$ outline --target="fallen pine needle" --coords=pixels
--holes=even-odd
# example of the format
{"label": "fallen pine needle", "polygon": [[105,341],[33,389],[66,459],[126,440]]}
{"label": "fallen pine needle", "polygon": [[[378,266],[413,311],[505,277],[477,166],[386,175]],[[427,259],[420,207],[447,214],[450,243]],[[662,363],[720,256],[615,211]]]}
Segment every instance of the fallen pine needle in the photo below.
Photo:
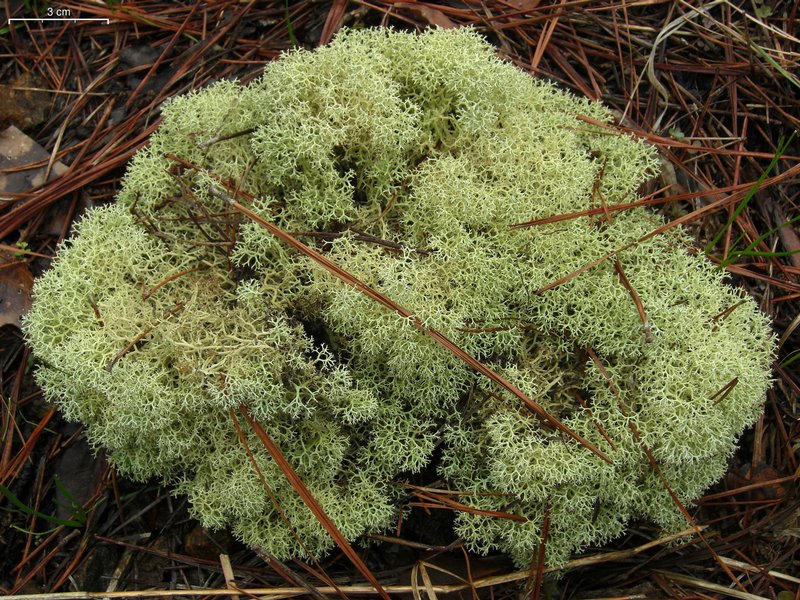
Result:
{"label": "fallen pine needle", "polygon": [[[232,591],[228,588],[214,589],[179,589],[163,590],[152,589],[137,591],[98,592],[70,592],[0,596],[0,600],[98,600],[104,598],[144,598],[190,596],[229,596]],[[673,534],[659,538],[630,549],[597,554],[572,560],[557,568],[546,568],[545,572],[563,571],[629,558],[652,548],[670,543],[695,534],[695,528],[689,528]],[[524,570],[476,579],[469,583],[462,583],[432,586],[432,590],[441,594],[488,587],[528,579],[529,570]],[[267,598],[298,596],[309,593],[305,587],[271,587],[269,588],[240,588],[235,591],[240,593]],[[316,588],[321,594],[332,594],[338,591],[348,594],[377,595],[378,593],[371,585],[339,585],[338,590],[328,586],[321,586]],[[382,587],[388,594],[413,594],[413,585],[386,585]],[[762,599],[758,596],[750,595],[744,598]],[[719,586],[729,592],[743,593]]]}

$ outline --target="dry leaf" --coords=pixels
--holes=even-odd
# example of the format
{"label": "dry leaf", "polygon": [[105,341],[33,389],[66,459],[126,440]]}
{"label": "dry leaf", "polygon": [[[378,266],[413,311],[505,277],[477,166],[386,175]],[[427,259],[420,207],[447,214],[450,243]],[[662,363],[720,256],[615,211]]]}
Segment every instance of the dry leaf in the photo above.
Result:
{"label": "dry leaf", "polygon": [[22,75],[9,85],[0,85],[0,131],[13,124],[24,130],[31,129],[42,123],[50,113],[51,99],[47,84],[43,79],[30,73]]}
{"label": "dry leaf", "polygon": [[540,0],[506,0],[506,4],[518,10],[531,11],[535,10],[541,4]]}
{"label": "dry leaf", "polygon": [[416,12],[431,25],[437,26],[446,29],[455,28],[457,25],[441,11],[437,9],[422,5],[417,5],[410,3],[398,3],[394,5],[399,8],[404,8],[412,10]]}
{"label": "dry leaf", "polygon": [[21,326],[21,318],[29,309],[31,305],[31,291],[33,284],[33,277],[24,261],[7,251],[0,251],[0,325],[11,325]]}
{"label": "dry leaf", "polygon": [[[45,174],[49,153],[32,139],[13,125],[0,132],[0,200],[12,200],[11,194],[27,191],[44,183]],[[67,168],[62,162],[55,162],[49,175],[49,179],[53,179],[64,173]],[[38,164],[41,166],[20,170],[14,170],[32,164]]]}

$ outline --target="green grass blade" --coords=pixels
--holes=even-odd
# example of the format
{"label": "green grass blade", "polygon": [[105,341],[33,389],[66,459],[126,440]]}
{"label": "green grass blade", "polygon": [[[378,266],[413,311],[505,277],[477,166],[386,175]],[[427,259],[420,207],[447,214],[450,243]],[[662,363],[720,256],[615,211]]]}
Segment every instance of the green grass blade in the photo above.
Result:
{"label": "green grass blade", "polygon": [[765,60],[793,85],[799,89],[800,89],[800,82],[797,78],[784,68],[776,61],[762,48],[750,40],[747,40],[750,46],[759,56]]}
{"label": "green grass blade", "polygon": [[82,527],[84,523],[70,519],[63,519],[42,513],[36,510],[31,508],[18,499],[9,489],[0,484],[0,492],[15,506],[24,513],[44,520],[53,524],[78,528]]}
{"label": "green grass blade", "polygon": [[756,251],[755,249],[758,244],[762,242],[771,235],[783,228],[794,224],[800,222],[800,215],[798,215],[763,234],[757,238],[742,250],[735,250],[735,247],[743,237],[743,235],[739,237],[734,245],[734,249],[730,252],[728,256],[721,264],[723,268],[734,262],[738,258],[742,256],[755,256],[778,257],[788,256],[799,253],[800,251],[770,252],[764,251]]}
{"label": "green grass blade", "polygon": [[749,190],[730,216],[726,224],[709,243],[703,252],[708,256],[739,215],[743,212],[749,202],[758,190],[763,182],[769,175],[776,165],[779,160],[795,137],[795,132],[792,133],[787,140],[781,137],[778,143],[778,148],[775,155],[770,162],[766,169],[760,176],[753,186]]}
{"label": "green grass blade", "polygon": [[780,364],[780,368],[785,368],[792,364],[800,358],[800,350],[796,350],[785,360]]}

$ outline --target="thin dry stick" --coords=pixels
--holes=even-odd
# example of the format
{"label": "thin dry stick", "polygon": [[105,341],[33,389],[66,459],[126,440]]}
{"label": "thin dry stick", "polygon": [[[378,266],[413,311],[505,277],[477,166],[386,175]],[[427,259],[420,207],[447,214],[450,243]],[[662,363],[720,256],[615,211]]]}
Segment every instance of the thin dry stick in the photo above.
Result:
{"label": "thin dry stick", "polygon": [[198,142],[197,146],[202,149],[208,148],[212,145],[220,142],[238,137],[249,135],[255,132],[256,128],[251,128],[244,130],[224,135],[220,135]]}
{"label": "thin dry stick", "polygon": [[[0,600],[101,600],[105,598],[123,599],[186,596],[225,596],[230,594],[230,589],[160,590],[156,589],[135,591],[99,592],[70,592],[0,596]],[[628,550],[622,550],[598,554],[573,560],[558,568],[546,568],[545,572],[563,571],[609,562],[628,559],[652,548],[667,544],[696,533],[695,528],[689,528],[674,534],[654,540]],[[529,577],[530,571],[527,570],[485,577],[466,584],[438,585],[433,588],[436,592],[443,594],[457,592],[472,588],[479,589],[525,580]],[[307,589],[300,587],[274,587],[270,588],[251,588],[237,589],[238,592],[273,598],[307,594]],[[345,593],[371,595],[378,593],[369,586],[363,585],[349,585],[338,588]],[[412,585],[388,585],[383,588],[386,592],[394,594],[412,594]],[[337,590],[329,586],[321,586],[316,589],[323,594],[336,594]]]}
{"label": "thin dry stick", "polygon": [[770,600],[765,597],[749,593],[743,590],[732,589],[722,585],[692,577],[673,572],[663,571],[656,571],[660,574],[673,581],[687,585],[715,592],[727,596],[744,600]]}
{"label": "thin dry stick", "polygon": [[[608,463],[612,463],[610,457],[593,444],[570,429],[559,420],[548,413],[537,403],[531,399],[510,382],[463,350],[440,332],[427,326],[411,312],[368,286],[319,253],[309,247],[226,194],[223,190],[212,185],[209,189],[210,193],[229,202],[234,209],[252,220],[286,243],[312,259],[326,270],[342,281],[354,287],[368,297],[407,319],[409,323],[442,346],[473,369],[496,383],[518,398],[535,414],[575,440]],[[185,162],[170,154],[170,158]],[[187,162],[187,166],[194,167]]]}
{"label": "thin dry stick", "polygon": [[[353,228],[347,230],[354,234],[353,239],[368,243],[372,243],[398,252],[409,251],[417,254],[426,255],[433,254],[435,250],[416,248],[410,248],[398,243],[382,239]],[[297,237],[311,237],[325,239],[335,240],[344,236],[347,231],[337,232],[301,231],[289,232],[290,235]]]}
{"label": "thin dry stick", "polygon": [[443,489],[441,488],[420,486],[404,482],[396,483],[401,487],[426,492],[430,492],[439,495],[471,496],[494,497],[509,497],[514,498],[516,494],[505,492],[483,492],[467,491]]}

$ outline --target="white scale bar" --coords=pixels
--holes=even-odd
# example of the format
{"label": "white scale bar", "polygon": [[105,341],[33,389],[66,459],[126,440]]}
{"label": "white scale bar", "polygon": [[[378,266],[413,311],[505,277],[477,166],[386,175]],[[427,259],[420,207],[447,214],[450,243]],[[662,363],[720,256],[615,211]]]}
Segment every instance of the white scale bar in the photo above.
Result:
{"label": "white scale bar", "polygon": [[103,21],[107,24],[110,24],[110,19],[106,18],[89,18],[67,17],[62,18],[12,18],[8,19],[9,22],[20,21],[88,21]]}

